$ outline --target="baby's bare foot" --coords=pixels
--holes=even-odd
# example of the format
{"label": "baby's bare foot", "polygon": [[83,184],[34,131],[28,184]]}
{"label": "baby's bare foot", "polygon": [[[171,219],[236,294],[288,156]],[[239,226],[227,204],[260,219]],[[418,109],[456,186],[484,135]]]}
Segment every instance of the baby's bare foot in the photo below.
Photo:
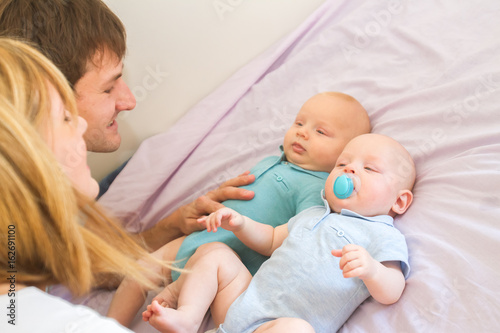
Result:
{"label": "baby's bare foot", "polygon": [[[149,320],[153,314],[152,307],[151,303],[150,305],[148,305],[146,310],[142,313],[142,317],[143,321],[149,321]],[[166,307],[168,306],[167,303],[163,302],[161,305],[161,306]]]}
{"label": "baby's bare foot", "polygon": [[162,306],[161,306],[155,299],[147,309],[151,311],[151,315],[149,318],[149,323],[155,328],[161,332],[166,333],[188,333],[190,332],[197,333],[200,323],[193,321],[192,316],[185,312]]}
{"label": "baby's bare foot", "polygon": [[180,284],[176,281],[172,283],[171,283],[167,286],[156,296],[152,299],[158,301],[159,304],[164,305],[163,303],[165,303],[167,307],[175,309],[177,308],[177,303],[180,292]]}

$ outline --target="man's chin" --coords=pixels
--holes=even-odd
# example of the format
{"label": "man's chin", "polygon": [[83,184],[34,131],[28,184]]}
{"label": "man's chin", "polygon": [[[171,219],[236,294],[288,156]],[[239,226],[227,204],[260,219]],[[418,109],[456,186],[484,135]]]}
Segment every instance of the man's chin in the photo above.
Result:
{"label": "man's chin", "polygon": [[104,138],[100,138],[100,140],[94,140],[86,138],[85,139],[88,151],[91,152],[104,153],[108,153],[116,151],[120,146],[121,142],[121,138],[118,134],[112,138],[107,139],[109,140],[104,140]]}
{"label": "man's chin", "polygon": [[114,152],[118,150],[119,146],[115,148],[114,147],[110,147],[98,148],[94,150],[89,150],[89,152],[102,153],[110,153]]}

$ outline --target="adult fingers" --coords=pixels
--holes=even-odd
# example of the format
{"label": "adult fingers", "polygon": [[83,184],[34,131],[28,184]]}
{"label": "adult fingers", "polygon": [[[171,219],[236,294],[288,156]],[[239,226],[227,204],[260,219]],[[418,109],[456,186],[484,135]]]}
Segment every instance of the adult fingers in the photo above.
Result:
{"label": "adult fingers", "polygon": [[207,193],[207,195],[210,199],[215,201],[220,202],[231,199],[238,200],[251,200],[254,196],[254,192],[244,189],[239,188],[239,187],[253,183],[255,180],[255,176],[245,172],[245,173],[229,180],[225,182],[218,188]]}

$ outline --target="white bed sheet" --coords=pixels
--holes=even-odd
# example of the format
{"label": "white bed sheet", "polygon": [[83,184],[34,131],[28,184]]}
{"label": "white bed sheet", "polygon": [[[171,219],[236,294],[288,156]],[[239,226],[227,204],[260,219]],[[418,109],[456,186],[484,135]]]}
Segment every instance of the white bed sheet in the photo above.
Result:
{"label": "white bed sheet", "polygon": [[[100,202],[123,220],[129,230],[138,231],[147,228],[182,204],[249,168],[264,156],[276,153],[285,132],[303,102],[320,91],[341,91],[355,96],[368,109],[374,132],[389,135],[403,144],[414,157],[418,172],[413,206],[394,223],[407,236],[412,270],[400,302],[390,306],[381,305],[370,299],[363,303],[342,328],[341,332],[381,331],[386,332],[494,332],[500,325],[500,260],[496,257],[500,244],[500,22],[500,1],[373,1],[331,0],[326,2],[295,31],[246,66],[200,103],[167,132],[146,140]],[[101,294],[86,303],[104,311],[110,296]],[[139,332],[151,331],[146,325],[138,323],[134,329]]]}

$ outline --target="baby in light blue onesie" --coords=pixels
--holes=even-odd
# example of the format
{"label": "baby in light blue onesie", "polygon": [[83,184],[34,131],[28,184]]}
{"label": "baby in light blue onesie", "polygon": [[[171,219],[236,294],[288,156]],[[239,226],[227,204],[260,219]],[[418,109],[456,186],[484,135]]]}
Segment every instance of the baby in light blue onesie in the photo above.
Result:
{"label": "baby in light blue onesie", "polygon": [[365,217],[348,210],[343,209],[340,214],[332,213],[325,199],[325,207],[314,207],[302,212],[288,222],[289,235],[279,248],[275,250],[270,260],[263,264],[244,293],[233,303],[226,316],[226,320],[220,328],[220,332],[252,332],[269,318],[294,317],[303,318],[315,328],[316,332],[336,332],[354,311],[370,294],[361,279],[346,279],[342,277],[342,270],[338,269],[338,261],[332,259],[331,249],[340,249],[349,244],[356,244],[364,247],[374,259],[380,262],[391,261],[399,261],[405,278],[409,275],[408,252],[404,237],[393,225],[393,217],[386,215]]}

